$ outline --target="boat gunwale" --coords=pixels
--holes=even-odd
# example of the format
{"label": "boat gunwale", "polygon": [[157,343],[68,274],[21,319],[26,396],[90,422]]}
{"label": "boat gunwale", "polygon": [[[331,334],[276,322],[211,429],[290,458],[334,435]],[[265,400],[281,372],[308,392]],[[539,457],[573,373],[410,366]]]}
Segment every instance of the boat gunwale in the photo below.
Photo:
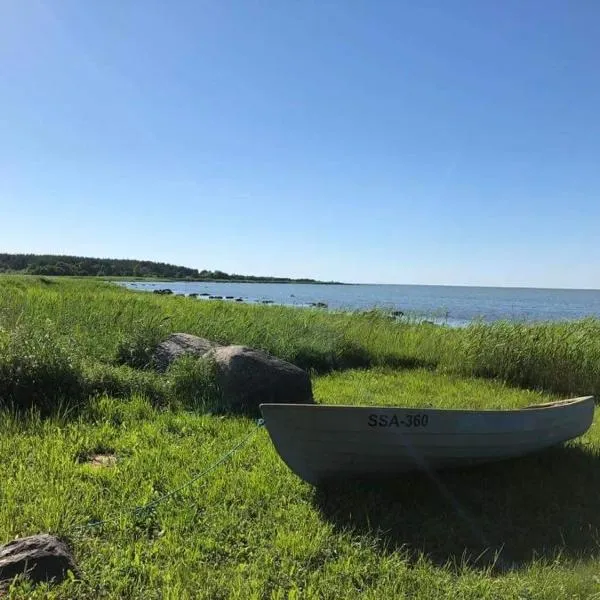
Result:
{"label": "boat gunwale", "polygon": [[315,410],[325,411],[329,410],[350,409],[358,411],[406,411],[406,410],[423,412],[426,411],[430,412],[435,411],[455,415],[483,414],[488,415],[532,413],[530,412],[564,409],[578,405],[582,405],[591,401],[595,404],[595,396],[589,395],[545,403],[530,405],[519,408],[509,409],[461,409],[426,407],[394,406],[364,405],[344,405],[312,403],[261,403],[258,408],[262,411],[262,407],[275,408],[307,408]]}

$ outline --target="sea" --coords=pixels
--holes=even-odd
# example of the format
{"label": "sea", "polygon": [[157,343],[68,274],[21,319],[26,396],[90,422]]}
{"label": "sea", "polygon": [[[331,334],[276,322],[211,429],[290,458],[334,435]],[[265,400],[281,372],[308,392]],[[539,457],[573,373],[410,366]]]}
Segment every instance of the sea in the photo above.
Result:
{"label": "sea", "polygon": [[216,301],[220,297],[227,302],[237,302],[285,305],[303,307],[318,305],[324,310],[345,311],[364,311],[376,309],[403,314],[406,319],[423,320],[454,326],[462,326],[477,320],[488,322],[503,320],[524,322],[576,320],[591,316],[600,317],[600,290],[552,289],[418,285],[322,284],[210,282],[161,282],[129,281],[121,284],[131,289],[150,292],[168,288],[175,294],[183,295],[198,294],[197,301]]}

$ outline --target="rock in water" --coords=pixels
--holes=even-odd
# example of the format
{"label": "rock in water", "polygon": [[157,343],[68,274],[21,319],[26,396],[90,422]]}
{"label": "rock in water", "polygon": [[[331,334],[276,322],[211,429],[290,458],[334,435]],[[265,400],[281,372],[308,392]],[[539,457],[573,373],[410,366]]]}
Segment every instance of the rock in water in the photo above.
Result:
{"label": "rock in water", "polygon": [[152,361],[156,369],[160,372],[166,371],[170,364],[180,357],[186,354],[190,354],[197,357],[201,357],[214,348],[218,347],[218,343],[189,334],[183,333],[174,333],[158,345],[154,353]]}
{"label": "rock in water", "polygon": [[49,534],[39,534],[10,542],[0,547],[0,583],[9,581],[18,575],[24,574],[32,581],[36,583],[53,581],[57,583],[65,579],[68,570],[77,573],[77,568],[72,555],[68,547],[64,542]]}
{"label": "rock in water", "polygon": [[225,409],[235,412],[257,412],[259,404],[271,402],[282,403],[313,403],[311,380],[307,372],[292,364],[261,351],[242,346],[221,346],[212,350],[209,356],[215,360],[218,384],[221,392]]}

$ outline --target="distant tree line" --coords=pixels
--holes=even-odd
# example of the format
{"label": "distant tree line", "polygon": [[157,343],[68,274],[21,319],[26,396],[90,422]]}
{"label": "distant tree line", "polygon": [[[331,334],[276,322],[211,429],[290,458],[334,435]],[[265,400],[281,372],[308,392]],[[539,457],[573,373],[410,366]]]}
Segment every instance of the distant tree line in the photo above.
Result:
{"label": "distant tree line", "polygon": [[7,254],[0,254],[0,272],[16,272],[40,275],[73,276],[101,276],[134,277],[199,278],[199,270],[157,262],[123,259],[94,258],[59,255]]}
{"label": "distant tree line", "polygon": [[272,277],[248,276],[236,274],[229,274],[219,270],[199,270],[160,262],[120,259],[95,258],[59,255],[12,254],[5,253],[0,253],[0,272],[6,272],[54,276],[88,276],[111,277],[137,277],[204,280],[242,281],[295,282],[317,283],[312,279],[299,279],[293,280],[288,278]]}
{"label": "distant tree line", "polygon": [[289,282],[304,283],[322,283],[314,279],[305,278],[295,279],[281,277],[257,276],[234,274],[229,274],[219,270],[212,271],[208,270],[203,270],[199,272],[199,278],[203,280],[245,281],[254,282],[262,282],[285,283]]}

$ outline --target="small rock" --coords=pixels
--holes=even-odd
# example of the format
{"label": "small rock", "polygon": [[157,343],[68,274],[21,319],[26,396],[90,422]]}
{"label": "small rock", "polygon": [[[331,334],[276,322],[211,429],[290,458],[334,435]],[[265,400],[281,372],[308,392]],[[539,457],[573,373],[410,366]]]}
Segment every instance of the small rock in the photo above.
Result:
{"label": "small rock", "polygon": [[155,294],[168,295],[173,294],[173,292],[171,289],[167,288],[163,289],[157,289],[153,290],[154,295]]}
{"label": "small rock", "polygon": [[243,302],[243,298],[239,297],[234,300],[237,302]]}
{"label": "small rock", "polygon": [[210,351],[210,356],[215,360],[217,372],[217,381],[223,397],[224,408],[233,412],[257,412],[259,404],[271,402],[286,403],[313,403],[311,380],[307,372],[292,364],[261,351],[242,346],[219,346]]}
{"label": "small rock", "polygon": [[191,354],[198,357],[202,357],[212,349],[220,346],[215,342],[186,333],[174,333],[158,345],[153,355],[152,362],[158,372],[162,372],[166,371],[170,364],[185,354]]}
{"label": "small rock", "polygon": [[234,299],[234,296],[225,296],[225,299]]}
{"label": "small rock", "polygon": [[198,295],[203,296],[210,296],[210,294],[206,292],[202,292],[204,293],[201,293]]}
{"label": "small rock", "polygon": [[25,574],[33,583],[44,582],[51,582],[58,583],[64,580],[69,570],[77,575],[78,571],[73,557],[66,543],[49,534],[38,534],[13,541],[0,547],[0,582],[6,582],[21,574]]}
{"label": "small rock", "polygon": [[188,297],[192,298],[196,298],[198,295],[198,293],[190,293],[189,292]]}

